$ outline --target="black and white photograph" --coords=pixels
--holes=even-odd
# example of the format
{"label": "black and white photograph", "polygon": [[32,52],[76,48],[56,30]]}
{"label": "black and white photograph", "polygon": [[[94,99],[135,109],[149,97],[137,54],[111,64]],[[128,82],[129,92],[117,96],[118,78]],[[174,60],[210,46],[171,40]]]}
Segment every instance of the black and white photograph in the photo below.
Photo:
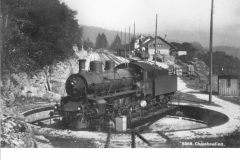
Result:
{"label": "black and white photograph", "polygon": [[1,105],[0,109],[1,119],[1,150],[5,159],[11,159],[13,151],[17,151],[16,159],[22,154],[22,148],[28,154],[56,150],[60,152],[76,152],[78,156],[87,150],[88,159],[96,153],[108,154],[110,148],[115,148],[112,155],[105,157],[120,159],[125,150],[136,153],[138,157],[145,151],[153,151],[160,159],[164,158],[158,155],[169,149],[168,155],[176,156],[174,148],[189,152],[194,148],[198,151],[215,149],[216,154],[227,148],[239,152],[240,144],[240,0],[234,0],[1,0],[0,38],[1,62]]}

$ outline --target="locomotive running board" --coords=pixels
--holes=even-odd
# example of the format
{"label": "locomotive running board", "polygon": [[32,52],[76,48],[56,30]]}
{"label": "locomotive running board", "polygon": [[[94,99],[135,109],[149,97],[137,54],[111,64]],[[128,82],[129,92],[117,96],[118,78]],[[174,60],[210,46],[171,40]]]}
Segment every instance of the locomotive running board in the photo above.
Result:
{"label": "locomotive running board", "polygon": [[86,97],[90,100],[94,100],[94,101],[107,98],[115,97],[128,94],[136,93],[138,91],[136,90],[127,90],[129,91],[118,92],[120,93],[115,93],[108,95],[100,96],[96,97],[90,96]]}

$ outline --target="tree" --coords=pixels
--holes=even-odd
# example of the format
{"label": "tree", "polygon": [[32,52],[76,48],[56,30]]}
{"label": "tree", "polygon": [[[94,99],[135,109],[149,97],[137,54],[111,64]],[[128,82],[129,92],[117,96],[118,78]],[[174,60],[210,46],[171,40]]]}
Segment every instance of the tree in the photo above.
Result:
{"label": "tree", "polygon": [[[228,55],[224,52],[220,51],[217,51],[213,53],[213,70],[214,74],[219,75],[240,75],[240,60],[239,58]],[[198,55],[198,58],[202,60],[208,66],[210,66],[210,54],[208,53],[206,54],[204,54]]]}
{"label": "tree", "polygon": [[114,50],[118,49],[121,45],[121,40],[119,35],[117,34],[113,42],[109,48],[109,49]]}
{"label": "tree", "polygon": [[102,48],[101,39],[101,34],[99,33],[96,39],[95,49],[99,49]]}
{"label": "tree", "polygon": [[171,42],[170,43],[170,44],[177,48],[179,48],[181,45],[181,43]]}
{"label": "tree", "polygon": [[86,50],[93,49],[94,47],[92,40],[91,42],[88,36],[87,40],[84,40],[84,43],[83,48]]}
{"label": "tree", "polygon": [[188,62],[193,60],[193,57],[195,57],[195,52],[196,50],[191,43],[186,42],[182,43],[179,47],[178,45],[178,50],[185,51],[187,51],[187,55],[180,56],[179,59],[186,63],[188,63]]}
{"label": "tree", "polygon": [[76,19],[75,18],[77,12],[70,9],[68,7],[65,3],[61,3],[57,0],[36,0],[32,1],[26,0],[2,0],[1,9],[3,22],[1,25],[3,35],[2,40],[2,46],[3,50],[2,59],[2,67],[4,71],[9,72],[29,71],[38,68],[42,68],[43,66],[51,64],[55,60],[61,60],[71,55],[72,46],[78,43],[82,36],[82,28],[80,28]]}
{"label": "tree", "polygon": [[103,32],[101,36],[102,38],[102,48],[107,49],[108,47],[108,42],[106,37],[104,33]]}
{"label": "tree", "polygon": [[108,44],[107,39],[104,33],[102,33],[102,35],[99,33],[96,39],[95,49],[104,49],[108,48]]}

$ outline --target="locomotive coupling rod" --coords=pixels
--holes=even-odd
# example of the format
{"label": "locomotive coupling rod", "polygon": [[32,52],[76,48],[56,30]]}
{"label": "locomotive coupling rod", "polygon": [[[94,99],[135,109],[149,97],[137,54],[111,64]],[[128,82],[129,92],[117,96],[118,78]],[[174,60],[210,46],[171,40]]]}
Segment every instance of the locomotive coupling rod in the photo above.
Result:
{"label": "locomotive coupling rod", "polygon": [[106,148],[110,147],[109,146],[111,133],[111,129],[110,129],[107,136],[107,139],[105,147]]}
{"label": "locomotive coupling rod", "polygon": [[133,130],[132,133],[132,148],[136,148],[135,139],[135,130]]}
{"label": "locomotive coupling rod", "polygon": [[147,146],[152,146],[151,143],[150,143],[143,137],[136,131],[135,130],[136,135],[144,142],[147,144],[149,145]]}

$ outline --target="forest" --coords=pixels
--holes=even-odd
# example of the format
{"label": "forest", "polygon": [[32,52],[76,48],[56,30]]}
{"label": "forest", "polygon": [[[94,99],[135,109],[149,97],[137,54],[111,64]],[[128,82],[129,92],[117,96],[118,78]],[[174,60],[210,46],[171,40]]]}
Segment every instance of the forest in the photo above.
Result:
{"label": "forest", "polygon": [[50,65],[55,60],[63,60],[72,55],[72,47],[74,43],[80,46],[82,34],[82,29],[79,25],[75,17],[77,12],[72,10],[64,3],[57,0],[36,0],[32,1],[26,0],[2,0],[1,5],[1,12],[2,18],[1,29],[2,41],[1,45],[2,51],[2,61],[1,65],[2,70],[2,74],[6,74],[14,72],[20,72],[22,71],[27,72],[41,68],[46,65]]}
{"label": "forest", "polygon": [[[212,54],[213,74],[220,75],[240,75],[240,59],[231,55],[229,55],[222,51],[216,51]],[[201,44],[194,42],[196,43],[191,43],[185,42],[181,44],[179,43],[171,42],[171,44],[175,46],[180,50],[187,51],[187,55],[182,56],[178,57],[181,60],[186,63],[193,61],[194,58],[198,58],[204,62],[209,68],[210,64],[210,56],[209,51],[206,51],[201,45]]]}

